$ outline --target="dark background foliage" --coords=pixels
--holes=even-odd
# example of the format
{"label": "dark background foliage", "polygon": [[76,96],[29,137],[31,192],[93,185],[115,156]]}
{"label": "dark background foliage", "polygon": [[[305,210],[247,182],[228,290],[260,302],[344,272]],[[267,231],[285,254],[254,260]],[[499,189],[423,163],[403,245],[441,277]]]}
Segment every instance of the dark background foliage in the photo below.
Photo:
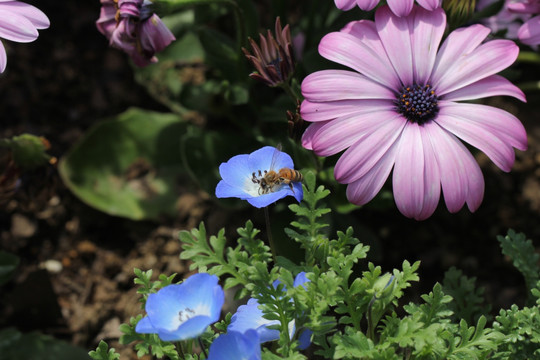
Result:
{"label": "dark background foliage", "polygon": [[[90,350],[102,339],[114,340],[119,336],[118,325],[141,312],[132,282],[134,267],[183,276],[188,273],[188,265],[177,258],[181,248],[176,235],[178,230],[192,228],[204,219],[211,234],[226,225],[228,235],[252,216],[259,228],[265,227],[261,212],[249,209],[232,212],[211,201],[212,195],[196,189],[182,193],[178,200],[178,215],[154,221],[136,222],[106,215],[82,203],[63,185],[54,165],[22,174],[20,191],[0,204],[0,248],[20,256],[21,263],[14,279],[0,288],[0,327],[14,326],[23,331],[38,330]],[[500,172],[483,154],[477,154],[487,183],[484,202],[474,215],[466,209],[450,215],[442,203],[430,219],[420,222],[404,218],[393,205],[380,207],[375,203],[334,219],[332,224],[334,231],[352,225],[360,240],[371,245],[370,260],[382,266],[384,272],[400,266],[403,260],[421,260],[420,274],[421,282],[411,289],[407,300],[416,300],[420,294],[430,290],[435,282],[441,282],[447,269],[454,265],[469,276],[477,277],[477,284],[486,288],[486,300],[495,311],[515,303],[522,306],[525,300],[524,280],[501,253],[496,237],[511,228],[526,233],[538,247],[540,234],[540,171],[540,128],[537,123],[538,95],[531,93],[527,105],[508,99],[492,99],[492,103],[517,115],[524,123],[529,135],[529,151],[517,153],[517,160],[512,173]],[[7,71],[0,76],[0,137],[9,137],[26,132],[46,137],[51,143],[51,154],[60,158],[78,141],[89,127],[103,117],[115,115],[134,105],[148,109],[167,111],[148,95],[145,89],[134,81],[132,67],[124,54],[108,47],[107,41],[95,28],[94,23],[99,14],[99,0],[31,2],[50,16],[51,28],[40,32],[39,40],[30,44],[4,43],[8,52]],[[288,255],[289,246],[276,221],[274,229],[282,254]],[[540,75],[535,67],[519,66],[523,79]],[[7,165],[7,153],[0,153],[0,173]],[[273,20],[263,19],[264,27],[273,27]],[[129,350],[123,350],[125,356],[131,356]]]}

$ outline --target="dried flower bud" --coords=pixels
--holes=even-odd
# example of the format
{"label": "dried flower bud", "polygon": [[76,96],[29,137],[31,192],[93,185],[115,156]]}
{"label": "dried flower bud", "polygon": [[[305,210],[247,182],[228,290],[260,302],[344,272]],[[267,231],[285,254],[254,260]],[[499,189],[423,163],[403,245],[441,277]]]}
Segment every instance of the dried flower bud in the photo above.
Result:
{"label": "dried flower bud", "polygon": [[287,81],[290,77],[294,70],[294,66],[292,52],[292,43],[289,25],[282,28],[279,16],[275,24],[275,39],[270,30],[267,30],[267,35],[260,34],[260,47],[251,37],[249,41],[252,47],[253,55],[248,52],[245,48],[242,49],[245,55],[255,68],[256,72],[251,73],[250,77],[261,81],[270,86],[276,86]]}
{"label": "dried flower bud", "polygon": [[299,140],[303,131],[303,120],[300,114],[300,104],[301,104],[299,100],[297,100],[297,106],[294,112],[287,110],[287,117],[288,123],[289,137],[295,140]]}

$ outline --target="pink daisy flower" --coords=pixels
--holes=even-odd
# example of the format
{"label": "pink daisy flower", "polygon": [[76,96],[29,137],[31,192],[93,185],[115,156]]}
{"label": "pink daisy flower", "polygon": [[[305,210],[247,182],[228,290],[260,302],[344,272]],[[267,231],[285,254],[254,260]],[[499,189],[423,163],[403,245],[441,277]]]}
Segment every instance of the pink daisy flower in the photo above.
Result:
{"label": "pink daisy flower", "polygon": [[528,20],[519,28],[518,37],[521,42],[528,45],[536,45],[540,44],[540,0],[519,0],[517,1],[513,1],[507,4],[506,5],[509,11],[520,14],[538,15]]}
{"label": "pink daisy flower", "polygon": [[[348,10],[352,9],[356,5],[361,9],[365,11],[369,11],[375,8],[379,2],[379,0],[334,0],[337,7],[342,10]],[[410,13],[413,8],[414,0],[387,0],[388,5],[394,14],[398,16],[406,16]],[[441,6],[442,0],[416,0],[416,2],[424,8],[431,11]]]}
{"label": "pink daisy flower", "polygon": [[482,43],[491,31],[484,25],[474,25],[453,31],[439,48],[446,25],[446,16],[441,8],[431,12],[416,6],[408,17],[398,17],[385,6],[377,10],[374,21],[363,20],[350,23],[341,31],[328,34],[320,41],[319,52],[324,57],[354,70],[323,70],[309,75],[302,83],[302,91],[305,98],[301,106],[301,116],[312,123],[302,137],[303,146],[321,156],[329,156],[345,150],[335,166],[334,175],[340,183],[348,184],[347,195],[351,202],[360,205],[367,203],[378,193],[392,170],[394,197],[398,208],[405,216],[421,220],[428,218],[437,206],[442,188],[446,205],[451,212],[456,212],[466,203],[472,212],[478,208],[483,198],[484,182],[481,171],[473,156],[460,139],[481,150],[503,171],[510,171],[515,159],[513,147],[525,151],[527,144],[525,129],[518,119],[508,112],[486,105],[458,102],[505,94],[525,102],[524,94],[506,79],[495,74],[513,63],[520,50],[511,40],[495,40]]}
{"label": "pink daisy flower", "polygon": [[[16,42],[25,43],[35,41],[38,37],[38,29],[45,29],[49,27],[50,23],[48,18],[42,11],[31,5],[18,1],[4,0],[0,0],[0,38]],[[5,48],[0,41],[0,73],[5,70],[7,63],[7,58]]]}

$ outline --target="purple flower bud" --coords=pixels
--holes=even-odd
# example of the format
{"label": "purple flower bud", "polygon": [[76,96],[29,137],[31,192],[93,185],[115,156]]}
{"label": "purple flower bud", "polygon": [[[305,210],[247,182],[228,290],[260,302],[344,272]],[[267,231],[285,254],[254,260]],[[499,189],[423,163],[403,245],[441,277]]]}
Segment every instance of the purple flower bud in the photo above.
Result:
{"label": "purple flower bud", "polygon": [[109,39],[111,46],[122,50],[130,56],[136,65],[142,67],[157,62],[156,53],[161,51],[171,43],[175,38],[171,31],[168,29],[158,16],[152,12],[151,2],[144,0],[101,0],[102,6],[99,19],[95,22],[99,31]]}

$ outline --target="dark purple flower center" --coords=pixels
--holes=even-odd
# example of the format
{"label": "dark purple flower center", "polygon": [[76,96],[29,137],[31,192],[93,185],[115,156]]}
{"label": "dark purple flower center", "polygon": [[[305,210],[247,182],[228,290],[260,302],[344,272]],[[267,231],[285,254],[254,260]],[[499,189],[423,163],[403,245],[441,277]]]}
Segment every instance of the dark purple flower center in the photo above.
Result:
{"label": "dark purple flower center", "polygon": [[396,103],[398,112],[404,115],[408,120],[419,124],[423,124],[435,118],[439,110],[438,105],[438,99],[434,91],[429,84],[422,86],[416,84],[412,86],[404,86],[398,96],[395,103]]}

